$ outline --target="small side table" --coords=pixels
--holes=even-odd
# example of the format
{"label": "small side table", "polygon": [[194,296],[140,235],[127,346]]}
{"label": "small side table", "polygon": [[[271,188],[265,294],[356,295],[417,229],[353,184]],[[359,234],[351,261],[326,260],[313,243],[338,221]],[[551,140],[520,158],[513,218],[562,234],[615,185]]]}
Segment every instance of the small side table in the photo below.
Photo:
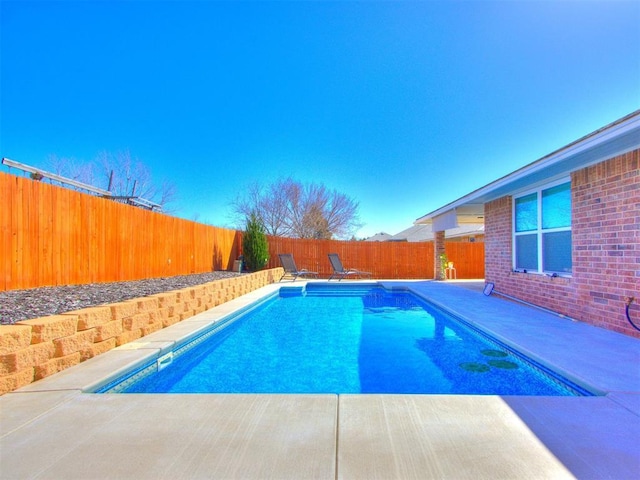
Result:
{"label": "small side table", "polygon": [[454,267],[452,262],[449,262],[448,266],[445,270],[445,279],[457,279],[457,273],[455,268]]}

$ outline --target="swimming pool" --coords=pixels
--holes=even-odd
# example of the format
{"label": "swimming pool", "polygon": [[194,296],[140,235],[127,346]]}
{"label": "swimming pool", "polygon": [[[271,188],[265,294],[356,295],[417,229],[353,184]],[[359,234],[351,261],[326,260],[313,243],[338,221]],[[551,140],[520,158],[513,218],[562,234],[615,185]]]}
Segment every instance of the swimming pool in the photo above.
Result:
{"label": "swimming pool", "polygon": [[313,282],[302,286],[280,288],[278,293],[246,309],[241,314],[231,315],[172,351],[101,388],[99,393],[337,393],[548,395],[590,395],[587,391],[546,369],[466,323],[405,290],[387,290],[375,284],[355,284],[339,285]]}

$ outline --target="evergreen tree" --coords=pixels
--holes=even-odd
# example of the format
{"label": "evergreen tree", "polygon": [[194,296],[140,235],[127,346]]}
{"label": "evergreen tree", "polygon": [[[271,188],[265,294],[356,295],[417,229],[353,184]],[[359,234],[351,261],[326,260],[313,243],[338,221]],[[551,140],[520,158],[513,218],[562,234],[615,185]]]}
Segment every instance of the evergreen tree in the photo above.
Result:
{"label": "evergreen tree", "polygon": [[252,212],[246,220],[246,228],[243,237],[243,256],[245,264],[248,270],[252,271],[256,271],[264,268],[269,259],[268,246],[263,223],[255,212]]}

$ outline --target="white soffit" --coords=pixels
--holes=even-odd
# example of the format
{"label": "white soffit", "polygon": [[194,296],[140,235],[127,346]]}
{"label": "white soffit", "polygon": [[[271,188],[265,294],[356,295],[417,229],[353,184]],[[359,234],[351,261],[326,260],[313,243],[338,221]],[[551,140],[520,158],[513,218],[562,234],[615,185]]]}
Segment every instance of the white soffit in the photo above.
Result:
{"label": "white soffit", "polygon": [[432,218],[433,230],[434,232],[439,231],[443,231],[454,228],[458,227],[456,209],[452,209]]}

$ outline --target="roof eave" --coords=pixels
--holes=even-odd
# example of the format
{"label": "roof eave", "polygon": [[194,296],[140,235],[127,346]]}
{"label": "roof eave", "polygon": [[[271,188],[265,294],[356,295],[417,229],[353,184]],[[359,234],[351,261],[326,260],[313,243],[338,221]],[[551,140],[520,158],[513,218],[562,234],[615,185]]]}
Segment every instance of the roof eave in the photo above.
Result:
{"label": "roof eave", "polygon": [[[553,170],[553,168],[572,158],[590,151],[594,151],[603,144],[610,143],[611,147],[601,156],[591,158],[585,154],[586,161],[578,166],[574,166],[566,169],[565,176],[577,170],[605,160],[602,156],[609,158],[640,147],[640,109],[553,152],[505,176],[415,220],[414,224],[430,223],[433,218],[461,207],[473,207],[477,210],[488,201],[504,196],[510,187],[538,174]],[[624,138],[626,140],[616,149],[615,140]],[[553,172],[557,176],[559,172]]]}

